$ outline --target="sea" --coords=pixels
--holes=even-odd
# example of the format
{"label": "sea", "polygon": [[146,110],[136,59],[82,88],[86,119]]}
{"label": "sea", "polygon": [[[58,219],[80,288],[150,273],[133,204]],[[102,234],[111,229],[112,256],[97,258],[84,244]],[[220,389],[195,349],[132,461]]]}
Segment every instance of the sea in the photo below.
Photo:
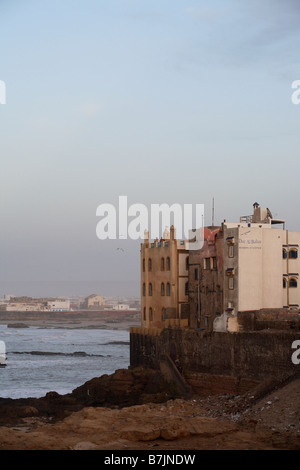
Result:
{"label": "sea", "polygon": [[43,397],[50,391],[54,391],[60,394],[67,394],[90,379],[114,372],[118,369],[128,368],[130,359],[129,331],[122,330],[71,328],[30,327],[26,328],[9,328],[5,325],[0,325],[0,341],[4,342],[6,353],[6,367],[0,367],[0,398],[14,398]]}

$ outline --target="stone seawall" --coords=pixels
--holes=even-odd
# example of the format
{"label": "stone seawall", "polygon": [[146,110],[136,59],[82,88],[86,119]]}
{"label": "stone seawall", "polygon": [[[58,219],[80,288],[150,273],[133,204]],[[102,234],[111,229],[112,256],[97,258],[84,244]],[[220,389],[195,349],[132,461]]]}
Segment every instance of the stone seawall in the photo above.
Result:
{"label": "stone seawall", "polygon": [[279,382],[296,373],[300,372],[300,365],[293,364],[291,357],[293,353],[292,344],[294,340],[300,340],[300,331],[284,330],[269,330],[233,333],[214,332],[209,334],[196,330],[172,328],[146,334],[137,328],[132,328],[130,338],[130,363],[132,367],[145,366],[155,369],[159,369],[161,356],[168,354],[174,361],[177,357],[181,363],[183,374],[194,390],[199,392],[209,388],[212,393],[241,393],[250,389],[255,385],[270,379]]}

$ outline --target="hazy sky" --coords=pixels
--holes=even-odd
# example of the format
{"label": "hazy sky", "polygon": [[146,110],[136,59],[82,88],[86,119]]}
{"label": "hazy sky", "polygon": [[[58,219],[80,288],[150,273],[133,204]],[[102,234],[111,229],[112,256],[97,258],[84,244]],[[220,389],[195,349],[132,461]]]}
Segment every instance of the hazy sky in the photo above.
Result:
{"label": "hazy sky", "polygon": [[0,0],[0,79],[6,83],[6,105],[0,105],[1,211],[0,262],[0,294],[33,295],[87,295],[94,292],[105,295],[139,295],[139,241],[100,241],[96,236],[96,208],[103,202],[117,205],[119,195],[127,195],[129,204],[176,203],[205,204],[206,224],[211,223],[211,201],[215,199],[215,223],[238,220],[240,215],[252,213],[252,204],[256,201],[287,221],[287,229],[300,230],[299,210],[300,190],[299,176],[300,106],[291,103],[292,82],[300,79],[300,4],[298,0],[212,0],[208,1],[160,0]]}

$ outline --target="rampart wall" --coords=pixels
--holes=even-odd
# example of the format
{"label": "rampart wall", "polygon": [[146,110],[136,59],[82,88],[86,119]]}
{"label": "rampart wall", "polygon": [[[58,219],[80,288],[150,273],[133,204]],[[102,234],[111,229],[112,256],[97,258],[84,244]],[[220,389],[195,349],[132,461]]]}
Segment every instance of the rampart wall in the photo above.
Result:
{"label": "rampart wall", "polygon": [[[233,333],[223,332],[206,333],[202,331],[175,327],[159,330],[147,330],[139,328],[132,328],[130,335],[130,365],[134,367],[143,366],[159,369],[161,357],[167,354],[174,360],[179,358],[185,379],[192,386],[193,390],[201,395],[207,394],[208,390],[212,393],[242,393],[269,379],[279,382],[296,373],[300,372],[300,365],[293,364],[292,359],[293,352],[292,343],[296,340],[300,340],[299,322],[295,328],[276,329],[276,328],[263,329],[256,323],[257,329],[253,330]],[[243,318],[244,326],[250,321],[254,322],[254,316]]]}

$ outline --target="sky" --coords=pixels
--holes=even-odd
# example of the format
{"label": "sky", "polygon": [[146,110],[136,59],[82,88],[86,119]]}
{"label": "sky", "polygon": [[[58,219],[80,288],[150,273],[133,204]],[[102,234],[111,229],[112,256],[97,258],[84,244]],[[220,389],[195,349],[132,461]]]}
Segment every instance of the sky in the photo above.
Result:
{"label": "sky", "polygon": [[0,0],[0,80],[6,84],[6,104],[0,104],[0,297],[6,294],[36,296],[84,296],[95,293],[107,296],[139,296],[140,240],[100,240],[96,235],[97,207],[105,202],[118,208],[119,196],[126,195],[130,204],[205,204],[205,225],[210,225],[213,199],[216,225],[224,220],[237,221],[241,215],[251,214],[254,201],[271,209],[273,216],[286,219],[286,229],[300,230],[299,210],[300,190],[299,178],[300,106],[292,102],[292,83],[300,78],[300,4],[298,0],[168,0]]}

